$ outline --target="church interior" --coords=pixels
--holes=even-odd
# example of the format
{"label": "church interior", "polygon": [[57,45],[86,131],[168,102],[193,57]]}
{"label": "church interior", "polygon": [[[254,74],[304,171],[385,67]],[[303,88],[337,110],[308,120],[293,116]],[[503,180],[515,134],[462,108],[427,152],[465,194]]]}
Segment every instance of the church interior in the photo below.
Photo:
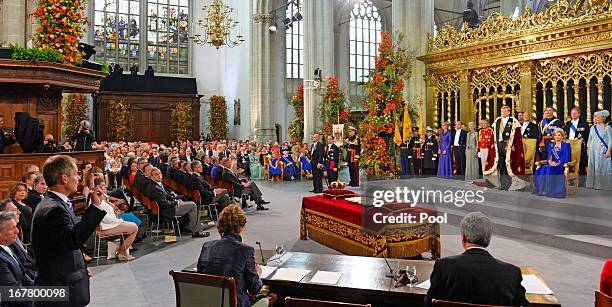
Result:
{"label": "church interior", "polygon": [[5,306],[365,306],[376,307],[411,306],[612,306],[612,0],[0,0],[0,302]]}

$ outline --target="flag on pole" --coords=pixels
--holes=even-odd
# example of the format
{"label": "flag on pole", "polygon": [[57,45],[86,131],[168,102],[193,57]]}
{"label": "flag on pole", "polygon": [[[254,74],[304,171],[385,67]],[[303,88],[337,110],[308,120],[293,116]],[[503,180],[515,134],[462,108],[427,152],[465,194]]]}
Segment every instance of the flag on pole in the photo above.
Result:
{"label": "flag on pole", "polygon": [[404,142],[408,142],[409,138],[411,137],[411,133],[412,125],[410,117],[409,112],[408,102],[406,102],[404,107],[403,126],[403,135],[404,139],[403,140]]}
{"label": "flag on pole", "polygon": [[399,126],[399,122],[398,120],[395,124],[395,132],[393,140],[396,145],[399,146],[402,144],[402,136],[400,132]]}

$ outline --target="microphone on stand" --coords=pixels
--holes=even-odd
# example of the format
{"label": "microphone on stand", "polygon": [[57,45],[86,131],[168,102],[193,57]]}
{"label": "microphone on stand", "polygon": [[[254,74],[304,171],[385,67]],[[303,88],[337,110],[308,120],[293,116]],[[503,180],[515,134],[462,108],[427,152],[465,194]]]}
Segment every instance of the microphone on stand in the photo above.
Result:
{"label": "microphone on stand", "polygon": [[259,247],[260,252],[261,256],[261,264],[263,265],[265,264],[265,260],[262,249],[261,244],[261,242],[257,241],[256,243]]}
{"label": "microphone on stand", "polygon": [[397,275],[394,272],[394,271],[391,267],[388,261],[387,262],[387,258],[383,256],[383,258],[389,269],[389,273],[388,273],[384,276],[391,278],[393,278]]}

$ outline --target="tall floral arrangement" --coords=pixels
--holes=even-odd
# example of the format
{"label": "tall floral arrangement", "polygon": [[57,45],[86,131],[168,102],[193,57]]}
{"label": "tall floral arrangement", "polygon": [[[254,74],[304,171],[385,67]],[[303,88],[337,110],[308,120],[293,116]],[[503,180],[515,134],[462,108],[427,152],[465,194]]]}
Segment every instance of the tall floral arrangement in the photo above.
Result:
{"label": "tall floral arrangement", "polygon": [[[324,114],[323,122],[325,122],[322,134],[327,135],[331,135],[332,133],[333,124],[339,123],[344,124],[348,123],[350,112],[346,104],[345,94],[339,86],[337,78],[333,77],[329,77],[328,79],[326,91],[323,93],[321,107],[321,114]],[[348,132],[348,125],[345,125],[345,136]]]}
{"label": "tall floral arrangement", "polygon": [[217,140],[222,140],[227,138],[228,130],[227,107],[226,100],[224,96],[217,96],[215,95],[210,98],[210,109],[209,113],[210,131],[212,139]]}
{"label": "tall floral arrangement", "polygon": [[133,118],[132,115],[131,105],[127,104],[125,99],[111,101],[109,108],[109,141],[129,141],[131,138],[131,133],[130,124]]}
{"label": "tall floral arrangement", "polygon": [[83,15],[84,5],[83,0],[38,0],[38,8],[32,13],[38,20],[39,26],[34,38],[37,47],[41,49],[52,49],[57,51],[63,55],[64,62],[70,64],[80,64],[82,61],[82,53],[78,49],[79,40],[83,37],[83,33],[86,29],[87,20]]}
{"label": "tall floral arrangement", "polygon": [[191,104],[180,101],[172,106],[170,115],[171,129],[171,135],[173,140],[178,141],[183,141],[190,140],[193,136],[192,108]]}
{"label": "tall floral arrangement", "polygon": [[295,117],[293,121],[288,125],[288,131],[292,144],[301,144],[303,140],[304,134],[304,88],[301,84],[300,86],[298,86],[296,94],[292,98],[290,102],[294,109]]}
{"label": "tall floral arrangement", "polygon": [[87,119],[88,108],[88,104],[87,99],[84,94],[68,94],[63,98],[62,105],[63,106],[62,113],[62,138],[65,140],[71,139],[78,131],[82,121]]}
{"label": "tall floral arrangement", "polygon": [[403,92],[404,83],[403,79],[408,79],[411,66],[406,50],[400,47],[401,36],[393,39],[390,33],[382,32],[382,39],[375,62],[375,67],[370,74],[370,81],[365,85],[368,93],[363,105],[368,112],[360,128],[363,152],[360,159],[361,163],[365,167],[367,175],[374,175],[384,177],[392,176],[395,172],[391,157],[392,137],[395,125],[399,122],[403,110],[404,102]]}

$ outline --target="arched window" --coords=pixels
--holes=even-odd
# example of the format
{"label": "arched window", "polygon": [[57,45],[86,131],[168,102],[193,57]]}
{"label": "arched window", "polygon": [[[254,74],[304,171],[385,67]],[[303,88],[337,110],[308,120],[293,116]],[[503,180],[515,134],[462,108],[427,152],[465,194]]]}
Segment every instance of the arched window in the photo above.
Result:
{"label": "arched window", "polygon": [[140,36],[141,32],[140,11],[140,0],[95,0],[95,11],[94,36],[96,53],[95,58],[99,61],[105,62],[109,64],[113,63],[120,64],[124,69],[127,67],[139,62],[140,52]]}
{"label": "arched window", "polygon": [[[138,0],[95,0],[94,27],[94,39],[97,53],[95,59],[109,64],[113,63],[120,64],[125,70],[136,63],[152,66],[155,71],[160,73],[189,74],[189,0],[150,0],[146,1]],[[141,67],[139,71],[143,72],[147,67]]]}
{"label": "arched window", "polygon": [[377,9],[371,1],[367,0],[358,0],[354,5],[350,17],[350,25],[349,29],[350,37],[350,53],[349,76],[351,82],[364,82],[368,81],[370,69],[374,69],[375,59],[381,39],[382,21]]}
{"label": "arched window", "polygon": [[303,40],[304,38],[303,19],[299,19],[295,18],[297,13],[303,15],[302,7],[301,4],[302,0],[288,0],[285,21],[281,24],[287,24],[286,29],[286,78],[291,79],[303,79],[304,73],[304,59],[303,61],[304,49]]}

